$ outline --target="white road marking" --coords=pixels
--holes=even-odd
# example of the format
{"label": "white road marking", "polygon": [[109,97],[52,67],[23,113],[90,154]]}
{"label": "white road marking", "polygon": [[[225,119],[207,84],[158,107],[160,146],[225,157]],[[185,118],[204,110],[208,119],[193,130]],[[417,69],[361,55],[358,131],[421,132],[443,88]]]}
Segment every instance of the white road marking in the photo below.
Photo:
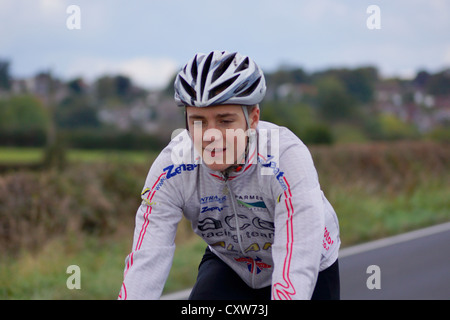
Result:
{"label": "white road marking", "polygon": [[450,230],[450,222],[441,224],[421,229],[412,231],[398,235],[373,241],[350,247],[341,249],[339,253],[339,258],[342,258],[353,255],[388,246],[405,242],[427,236]]}

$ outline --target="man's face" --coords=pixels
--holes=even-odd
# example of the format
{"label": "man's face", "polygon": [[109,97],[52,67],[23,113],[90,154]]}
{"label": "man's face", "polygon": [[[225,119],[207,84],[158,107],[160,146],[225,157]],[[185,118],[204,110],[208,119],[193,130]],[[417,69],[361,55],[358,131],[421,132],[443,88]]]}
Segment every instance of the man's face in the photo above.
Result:
{"label": "man's face", "polygon": [[[246,120],[241,105],[221,105],[201,108],[186,106],[188,128],[196,150],[200,153],[205,164],[211,169],[215,171],[223,171],[232,165],[244,162],[244,154],[248,136]],[[259,120],[259,109],[255,107],[249,115],[250,127],[255,130]]]}

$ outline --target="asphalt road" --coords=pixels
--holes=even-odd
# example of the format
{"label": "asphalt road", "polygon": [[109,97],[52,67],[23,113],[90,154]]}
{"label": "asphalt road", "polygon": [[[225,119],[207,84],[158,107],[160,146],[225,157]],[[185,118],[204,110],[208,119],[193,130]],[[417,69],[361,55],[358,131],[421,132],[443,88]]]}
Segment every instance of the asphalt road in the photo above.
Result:
{"label": "asphalt road", "polygon": [[[352,247],[341,249],[340,254],[341,300],[413,300],[417,299],[424,300],[450,300],[450,222],[447,223]],[[161,299],[174,300],[182,300],[187,299],[190,289],[165,296]]]}
{"label": "asphalt road", "polygon": [[[444,224],[373,242],[363,245],[341,250],[340,262],[341,290],[341,299],[372,300],[410,300],[421,299],[446,300],[450,299],[450,223]],[[367,282],[370,286],[376,283],[375,275],[378,271],[367,270],[370,265],[378,266],[379,283],[380,288],[368,289]]]}

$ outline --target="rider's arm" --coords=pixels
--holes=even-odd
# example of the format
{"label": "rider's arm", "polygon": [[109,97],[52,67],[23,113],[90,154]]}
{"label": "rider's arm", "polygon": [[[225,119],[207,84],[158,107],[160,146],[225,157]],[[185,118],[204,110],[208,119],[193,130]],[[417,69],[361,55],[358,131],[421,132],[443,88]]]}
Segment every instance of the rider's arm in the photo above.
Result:
{"label": "rider's arm", "polygon": [[182,211],[178,202],[181,197],[171,180],[166,180],[166,175],[161,166],[154,164],[151,169],[147,178],[142,194],[143,201],[136,214],[136,223],[132,251],[125,260],[124,279],[120,294],[118,299],[159,299],[170,270],[175,249],[174,239],[178,223],[182,216]]}
{"label": "rider's arm", "polygon": [[279,187],[279,198],[275,208],[275,240],[272,248],[272,252],[275,266],[272,279],[272,299],[310,299],[312,295],[319,270],[322,248],[322,242],[324,226],[324,207],[316,171],[309,150],[302,144],[296,144],[286,149],[280,157],[280,171],[276,176]]}

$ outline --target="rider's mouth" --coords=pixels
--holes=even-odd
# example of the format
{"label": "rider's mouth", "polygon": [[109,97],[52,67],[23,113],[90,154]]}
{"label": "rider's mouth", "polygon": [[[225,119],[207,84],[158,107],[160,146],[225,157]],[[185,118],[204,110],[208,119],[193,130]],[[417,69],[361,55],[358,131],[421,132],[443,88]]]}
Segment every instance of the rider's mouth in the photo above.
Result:
{"label": "rider's mouth", "polygon": [[211,157],[222,156],[226,150],[226,148],[205,148],[204,150],[209,153]]}

